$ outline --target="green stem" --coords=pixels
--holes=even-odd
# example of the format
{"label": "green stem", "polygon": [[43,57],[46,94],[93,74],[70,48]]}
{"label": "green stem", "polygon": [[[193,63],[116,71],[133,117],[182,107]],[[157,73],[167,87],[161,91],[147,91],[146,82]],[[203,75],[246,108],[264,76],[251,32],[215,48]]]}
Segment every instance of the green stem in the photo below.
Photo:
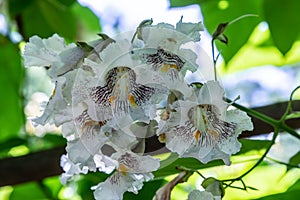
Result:
{"label": "green stem", "polygon": [[298,133],[292,128],[287,125],[283,122],[282,124],[281,122],[279,127],[283,130],[287,132],[291,135],[295,137],[300,140],[300,134]]}
{"label": "green stem", "polygon": [[264,159],[269,152],[271,148],[273,145],[274,144],[279,132],[279,129],[275,128],[275,130],[272,138],[271,143],[266,150],[260,159],[248,170],[244,173],[238,177],[233,179],[222,180],[222,182],[226,182],[230,181],[230,183],[226,185],[225,189],[230,186],[236,181],[242,181],[243,176],[244,177],[257,167]]}
{"label": "green stem", "polygon": [[176,168],[177,170],[191,172],[196,173],[204,179],[205,179],[207,178],[203,175],[197,170],[192,169],[184,167],[185,166],[177,166]]}
{"label": "green stem", "polygon": [[247,108],[241,105],[234,102],[227,98],[225,98],[225,101],[229,103],[233,106],[243,111],[248,112],[246,113],[269,124],[275,127],[277,127],[280,123],[276,120],[270,117],[259,112],[249,108]]}
{"label": "green stem", "polygon": [[300,167],[296,165],[292,165],[288,163],[287,163],[274,159],[270,157],[265,157],[268,159],[276,163],[287,166],[293,168],[300,168]]}
{"label": "green stem", "polygon": [[[247,108],[230,100],[227,98],[225,98],[225,101],[229,103],[233,106],[241,110],[246,112],[250,115],[273,126],[274,128],[278,128],[278,130],[282,130],[287,132],[293,136],[299,139],[300,139],[300,135],[293,129],[284,123],[284,122],[286,115],[285,113],[280,120],[277,120],[270,117],[252,109]],[[287,110],[291,109],[290,108],[290,106],[288,106]]]}

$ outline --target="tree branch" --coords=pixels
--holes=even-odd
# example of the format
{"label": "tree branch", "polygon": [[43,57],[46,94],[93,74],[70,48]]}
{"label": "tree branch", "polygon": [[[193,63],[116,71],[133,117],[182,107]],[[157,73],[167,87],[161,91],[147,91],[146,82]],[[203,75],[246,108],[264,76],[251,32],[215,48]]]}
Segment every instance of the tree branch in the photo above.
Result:
{"label": "tree branch", "polygon": [[[28,154],[28,155],[17,157],[7,158],[0,160],[0,186],[10,185],[14,185],[26,182],[35,181],[39,181],[51,176],[59,175],[63,172],[59,164],[61,155],[65,153],[65,147],[58,147],[53,149]],[[267,115],[275,119],[280,119],[284,113],[286,109],[288,102],[283,102],[261,107],[255,108],[253,109],[257,111]],[[255,127],[253,131],[249,131],[243,132],[240,136],[240,138],[245,138],[253,136],[271,132],[273,131],[273,127],[258,119],[252,118],[253,123]],[[146,140],[146,152],[154,152],[164,147],[164,145],[158,142],[157,138],[156,136]],[[300,118],[296,119],[291,119],[286,121],[286,124],[292,128],[300,128]],[[300,110],[300,100],[296,101],[293,101],[293,110]]]}

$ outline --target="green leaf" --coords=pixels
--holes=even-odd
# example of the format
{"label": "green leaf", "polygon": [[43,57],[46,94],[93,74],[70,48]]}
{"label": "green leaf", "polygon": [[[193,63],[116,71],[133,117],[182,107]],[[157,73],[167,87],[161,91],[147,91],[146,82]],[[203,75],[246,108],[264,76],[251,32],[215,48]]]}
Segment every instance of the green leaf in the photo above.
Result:
{"label": "green leaf", "polygon": [[140,190],[139,191],[137,195],[133,194],[134,193],[127,192],[125,193],[123,199],[126,200],[152,200],[154,196],[155,195],[157,190],[162,186],[167,183],[165,180],[161,179],[162,180],[154,180],[149,182],[145,182],[143,188]]}
{"label": "green leaf", "polygon": [[[176,154],[174,152],[169,158],[161,162],[161,168],[155,172],[153,173],[156,179],[167,177],[165,176],[167,176],[179,173],[179,171],[175,167],[180,166],[188,168],[194,170],[199,169],[208,168],[216,166],[224,165],[223,161],[219,160],[212,161],[206,164],[202,164],[201,162],[194,158],[177,158]],[[239,141],[242,143],[242,147],[240,151],[235,155],[239,155],[244,154],[251,151],[266,149],[267,147],[270,143],[270,141],[258,140],[251,140],[243,139]]]}
{"label": "green leaf", "polygon": [[60,181],[59,176],[53,176],[55,177],[50,177],[43,180],[43,182],[44,186],[50,190],[51,196],[56,197],[58,200],[58,195],[63,186],[61,182]]}
{"label": "green leaf", "polygon": [[48,37],[55,33],[57,33],[62,36],[72,41],[75,40],[77,34],[76,19],[70,9],[66,6],[57,1],[53,0],[52,1],[48,0],[40,1],[36,0],[28,7],[22,13],[22,20],[23,30],[21,30],[22,35],[24,36],[26,40],[33,35],[38,35],[41,37]]}
{"label": "green leaf", "polygon": [[39,185],[36,183],[26,183],[28,184],[24,184],[16,186],[11,194],[9,199],[11,200],[32,199],[30,200],[43,199],[48,199],[41,189]]}
{"label": "green leaf", "polygon": [[93,192],[91,189],[91,187],[96,185],[100,183],[101,182],[105,181],[105,179],[110,175],[103,173],[99,172],[91,173],[91,172],[83,176],[81,176],[82,178],[77,182],[78,186],[77,192],[83,200],[84,199],[94,199]]}
{"label": "green leaf", "polygon": [[295,182],[292,186],[289,187],[287,191],[294,191],[295,190],[300,191],[300,178],[299,180]]}
{"label": "green leaf", "polygon": [[242,146],[241,150],[238,153],[239,155],[244,154],[251,151],[255,150],[258,151],[264,149],[266,149],[271,143],[271,141],[265,140],[254,140],[244,139],[240,139],[242,140],[238,140],[241,142]]}
{"label": "green leaf", "polygon": [[6,38],[0,35],[0,91],[1,96],[0,101],[0,112],[1,110],[0,119],[0,142],[4,141],[9,138],[16,137],[20,129],[23,124],[23,112],[22,103],[21,86],[23,79],[23,68],[21,65],[21,60],[18,47],[16,44],[14,44]]}
{"label": "green leaf", "polygon": [[163,178],[170,175],[176,174],[180,172],[175,168],[178,166],[182,166],[188,168],[192,170],[207,168],[215,166],[224,165],[224,163],[223,162],[219,160],[210,162],[206,164],[203,164],[198,160],[194,158],[179,158],[172,162],[168,165],[165,165],[165,163],[162,163],[161,166],[163,167],[153,173],[156,179]]}
{"label": "green leaf", "polygon": [[77,40],[89,41],[94,40],[99,38],[96,34],[101,32],[101,28],[99,18],[87,7],[82,6],[78,3],[77,2],[72,5],[71,9],[75,19],[78,30]]}
{"label": "green leaf", "polygon": [[[299,166],[300,162],[300,151],[298,151],[295,155],[290,158],[289,163],[290,165],[295,166]],[[288,166],[287,165],[287,170],[289,170],[293,168],[294,167]]]}
{"label": "green leaf", "polygon": [[0,158],[2,157],[6,157],[7,155],[7,154],[11,148],[22,145],[27,144],[27,141],[23,139],[15,137],[16,138],[11,138],[2,142],[0,142]]}
{"label": "green leaf", "polygon": [[8,4],[9,12],[11,16],[15,16],[19,14],[25,9],[30,6],[31,6],[32,2],[36,1],[34,0],[11,0],[7,2],[9,3]]}
{"label": "green leaf", "polygon": [[283,0],[265,0],[263,4],[264,15],[267,22],[268,22],[272,37],[275,44],[282,54],[286,54],[290,49],[295,41],[299,38],[300,34],[300,17],[299,19],[300,1],[298,0],[291,0],[287,1]]}
{"label": "green leaf", "polygon": [[60,135],[53,134],[49,133],[51,134],[47,134],[43,137],[31,136],[27,138],[28,142],[28,148],[32,151],[38,151],[48,149],[55,147],[61,146],[65,146],[66,142],[66,140]]}
{"label": "green leaf", "polygon": [[234,23],[227,27],[224,33],[228,38],[228,46],[219,42],[215,42],[218,48],[227,64],[231,59],[248,40],[249,37],[256,26],[258,24],[262,21],[260,8],[261,8],[261,0],[239,0],[217,1],[205,0],[184,1],[184,3],[179,0],[170,0],[171,6],[183,6],[196,3],[199,4],[204,18],[204,24],[209,32],[213,34],[219,24],[229,22],[237,18],[246,14],[256,14],[261,17],[248,17],[240,20]]}
{"label": "green leaf", "polygon": [[286,119],[290,119],[299,118],[300,116],[300,111],[296,111],[298,112],[294,112],[288,115],[287,115]]}
{"label": "green leaf", "polygon": [[198,4],[199,2],[203,2],[203,0],[183,0],[185,1],[179,0],[170,0],[170,6],[173,7],[181,7],[190,5],[194,4]]}
{"label": "green leaf", "polygon": [[73,3],[77,2],[77,0],[58,0],[59,2],[67,6],[71,6]]}
{"label": "green leaf", "polygon": [[277,194],[271,195],[264,197],[256,199],[257,200],[288,200],[299,199],[300,194],[300,190],[293,190],[295,191],[291,191]]}

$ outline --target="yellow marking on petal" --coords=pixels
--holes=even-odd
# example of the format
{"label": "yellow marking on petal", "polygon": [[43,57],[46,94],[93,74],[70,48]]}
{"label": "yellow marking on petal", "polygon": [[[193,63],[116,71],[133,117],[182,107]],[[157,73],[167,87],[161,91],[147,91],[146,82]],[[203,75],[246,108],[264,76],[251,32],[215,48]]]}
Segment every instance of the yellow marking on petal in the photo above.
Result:
{"label": "yellow marking on petal", "polygon": [[197,142],[198,142],[200,137],[201,133],[198,129],[196,132],[195,130],[194,136]]}
{"label": "yellow marking on petal", "polygon": [[134,96],[132,94],[128,94],[128,99],[131,105],[131,106],[136,107],[137,107],[136,103],[135,102]]}
{"label": "yellow marking on petal", "polygon": [[166,141],[166,135],[167,134],[163,133],[159,135],[158,139],[160,143],[165,143]]}
{"label": "yellow marking on petal", "polygon": [[218,136],[219,135],[217,131],[211,129],[207,129],[208,133],[212,136],[213,136],[214,139],[217,140]]}
{"label": "yellow marking on petal", "polygon": [[55,87],[52,93],[51,98],[56,94],[56,87]]}
{"label": "yellow marking on petal", "polygon": [[123,164],[119,164],[121,165],[119,166],[118,171],[120,171],[123,175],[127,175],[126,174],[128,171],[128,167]]}
{"label": "yellow marking on petal", "polygon": [[207,125],[207,121],[205,115],[202,115],[202,118],[205,125]]}
{"label": "yellow marking on petal", "polygon": [[177,70],[178,72],[178,66],[174,64],[170,64],[169,67],[171,70],[172,68]]}
{"label": "yellow marking on petal", "polygon": [[170,115],[169,111],[165,110],[166,111],[163,111],[160,115],[161,120],[165,120],[164,121],[168,120]]}
{"label": "yellow marking on petal", "polygon": [[166,64],[163,64],[160,69],[162,72],[166,73],[170,68],[170,66]]}
{"label": "yellow marking on petal", "polygon": [[112,103],[115,101],[116,97],[115,96],[111,96],[110,98],[109,96],[109,102]]}

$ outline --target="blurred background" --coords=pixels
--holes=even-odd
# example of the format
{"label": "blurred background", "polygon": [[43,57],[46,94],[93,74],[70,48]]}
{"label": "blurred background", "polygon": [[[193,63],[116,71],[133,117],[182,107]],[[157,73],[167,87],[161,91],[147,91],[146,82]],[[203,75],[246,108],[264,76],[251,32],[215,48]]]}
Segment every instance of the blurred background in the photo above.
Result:
{"label": "blurred background", "polygon": [[[23,68],[21,54],[25,43],[31,36],[36,35],[46,39],[56,32],[68,42],[87,41],[98,39],[97,33],[105,33],[111,36],[124,32],[134,30],[142,20],[152,18],[154,23],[165,22],[175,25],[183,15],[183,22],[203,22],[206,30],[202,33],[200,45],[211,59],[211,36],[218,24],[231,21],[243,15],[255,13],[256,17],[247,17],[232,24],[226,29],[225,34],[229,40],[227,45],[216,41],[216,52],[221,54],[218,64],[218,75],[226,90],[226,95],[233,100],[240,95],[239,103],[248,107],[265,106],[287,101],[293,89],[300,84],[300,19],[298,15],[300,8],[300,2],[296,0],[285,1],[281,0],[150,0],[98,0],[0,0],[0,160],[0,170],[3,174],[15,172],[10,181],[0,176],[0,199],[93,199],[90,187],[107,177],[100,173],[78,176],[76,180],[65,186],[61,185],[59,178],[59,157],[63,152],[66,141],[61,137],[60,128],[52,125],[34,127],[29,119],[41,115],[41,107],[49,98],[54,87],[44,68]],[[300,158],[300,141],[287,134],[281,134],[278,141],[272,148],[267,160],[244,179],[248,185],[258,189],[246,191],[235,189],[227,189],[224,199],[296,199],[300,194],[300,172],[299,168]],[[261,133],[255,137],[256,143],[244,142],[245,148],[237,155],[233,157],[233,165],[229,167],[221,166],[217,161],[209,165],[201,165],[192,160],[187,160],[188,165],[200,168],[203,174],[223,179],[232,178],[251,167],[263,153],[273,133]],[[127,193],[123,199],[151,199],[158,188],[173,178],[176,171],[169,170],[171,166],[158,172],[156,180],[145,184],[140,196]],[[193,175],[188,182],[178,185],[171,195],[173,200],[187,199],[187,193],[196,188],[201,189],[201,177]],[[18,171],[27,170],[32,166],[32,174],[42,174],[39,176],[29,175],[25,180],[18,179]],[[44,162],[39,156],[44,157],[46,164],[51,162],[44,171],[38,171],[33,167],[35,162]],[[14,158],[23,158],[21,166],[15,166]],[[273,106],[269,113],[275,115],[278,110]],[[295,92],[294,99],[300,99],[300,92]],[[49,157],[45,158],[44,154],[35,154],[40,152],[48,152]],[[40,159],[34,160],[33,154]]]}

